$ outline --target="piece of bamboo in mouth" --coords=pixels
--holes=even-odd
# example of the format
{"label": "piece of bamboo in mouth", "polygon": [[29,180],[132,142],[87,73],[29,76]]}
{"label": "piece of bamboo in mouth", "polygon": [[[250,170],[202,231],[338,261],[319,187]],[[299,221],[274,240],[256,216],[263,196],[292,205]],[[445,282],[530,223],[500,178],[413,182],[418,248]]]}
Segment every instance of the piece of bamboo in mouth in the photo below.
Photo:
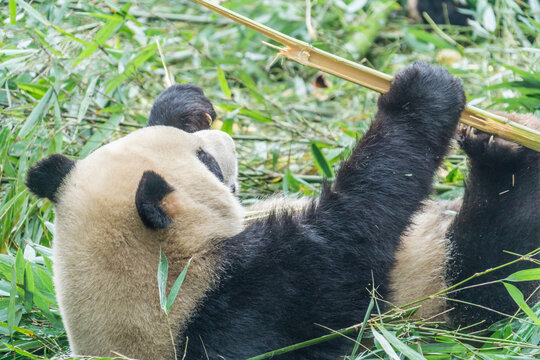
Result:
{"label": "piece of bamboo in mouth", "polygon": [[[309,66],[358,84],[381,93],[388,92],[392,80],[392,76],[348,60],[314,47],[307,43],[296,39],[207,0],[192,0],[195,2],[238,23],[250,28],[283,45],[280,47],[265,43],[273,48],[278,50],[280,55],[304,65]],[[460,121],[464,124],[511,141],[540,152],[540,132],[512,121],[507,118],[482,110],[473,106],[467,105],[461,116]]]}

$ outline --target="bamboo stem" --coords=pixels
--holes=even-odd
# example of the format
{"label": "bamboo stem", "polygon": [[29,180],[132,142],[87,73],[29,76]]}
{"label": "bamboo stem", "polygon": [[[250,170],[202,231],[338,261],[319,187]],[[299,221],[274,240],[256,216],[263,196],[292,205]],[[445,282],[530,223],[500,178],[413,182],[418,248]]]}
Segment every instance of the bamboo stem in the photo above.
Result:
{"label": "bamboo stem", "polygon": [[[221,6],[206,0],[192,0],[195,2],[217,13],[254,30],[285,46],[280,47],[265,43],[280,52],[280,55],[306,66],[312,67],[358,84],[381,93],[388,92],[392,80],[392,76],[356,63],[314,47],[307,43],[289,36]],[[496,135],[504,139],[511,141],[540,152],[540,132],[521,125],[508,119],[477,108],[472,106],[467,106],[460,118],[462,123],[488,133]]]}

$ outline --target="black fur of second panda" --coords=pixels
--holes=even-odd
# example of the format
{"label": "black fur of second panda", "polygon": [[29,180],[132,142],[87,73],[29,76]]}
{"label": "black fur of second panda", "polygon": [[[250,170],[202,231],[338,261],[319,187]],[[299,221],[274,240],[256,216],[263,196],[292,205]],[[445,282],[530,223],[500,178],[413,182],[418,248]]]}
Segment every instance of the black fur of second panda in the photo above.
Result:
{"label": "black fur of second panda", "polygon": [[[452,248],[451,260],[447,267],[447,276],[452,285],[480,272],[516,260],[516,256],[507,252],[524,255],[532,251],[540,246],[540,153],[533,150],[496,140],[488,134],[474,130],[475,134],[467,136],[464,130],[457,139],[469,158],[470,168],[462,207],[448,234]],[[497,283],[489,286],[473,287],[448,296],[454,300],[451,305],[454,309],[451,314],[452,321],[455,325],[482,322],[491,323],[503,317],[496,312],[511,315],[518,309],[502,284]],[[468,286],[502,279],[514,272],[533,267],[533,263],[521,261],[513,265],[487,274],[465,284]],[[516,284],[527,297],[534,292],[539,282],[530,281]],[[478,308],[470,303],[480,305],[498,312]],[[540,300],[540,295],[537,291],[532,303]]]}
{"label": "black fur of second panda", "polygon": [[424,12],[428,14],[435,23],[440,24],[462,25],[461,26],[467,25],[467,20],[472,17],[462,10],[467,9],[467,5],[459,2],[458,0],[408,0],[409,6],[415,7],[419,17],[425,22],[427,22],[423,16]]}

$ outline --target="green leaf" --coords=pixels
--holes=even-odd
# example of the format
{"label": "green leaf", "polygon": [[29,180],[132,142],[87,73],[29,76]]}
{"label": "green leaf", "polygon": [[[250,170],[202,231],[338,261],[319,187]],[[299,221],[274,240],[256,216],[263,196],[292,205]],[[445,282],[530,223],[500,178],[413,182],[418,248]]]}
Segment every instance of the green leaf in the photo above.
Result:
{"label": "green leaf", "polygon": [[420,344],[423,353],[445,353],[449,354],[460,353],[465,353],[469,350],[462,345],[457,343],[430,343],[426,344]]}
{"label": "green leaf", "polygon": [[35,287],[33,274],[33,270],[30,262],[26,262],[26,268],[24,278],[24,305],[28,313],[32,310],[33,300],[33,296],[35,291]]}
{"label": "green leaf", "polygon": [[377,326],[378,329],[391,344],[399,351],[409,359],[414,360],[427,360],[423,356],[406,345],[390,332],[381,326]]}
{"label": "green leaf", "polygon": [[227,116],[223,121],[222,128],[221,126],[221,131],[225,132],[230,135],[232,135],[233,128],[234,122],[241,108],[237,108],[237,109],[227,114]]}
{"label": "green leaf", "polygon": [[274,123],[274,121],[273,120],[266,117],[260,113],[261,112],[245,109],[240,109],[240,114],[247,116],[259,122],[266,123]]}
{"label": "green leaf", "polygon": [[189,259],[189,260],[183,270],[178,277],[172,287],[167,299],[166,310],[167,313],[169,313],[176,298],[179,290],[185,278],[187,271],[192,259]]}
{"label": "green leaf", "polygon": [[540,268],[536,268],[532,269],[528,269],[519,271],[512,274],[505,279],[505,280],[510,281],[529,281],[540,280]]}
{"label": "green leaf", "polygon": [[356,354],[361,343],[362,337],[363,339],[363,334],[368,323],[369,318],[373,309],[375,302],[373,297],[371,297],[370,302],[367,309],[360,329],[351,355],[351,358],[354,358]]}
{"label": "green leaf", "polygon": [[92,42],[87,44],[87,45],[81,52],[77,57],[77,60],[72,64],[75,65],[92,55],[96,51],[119,29],[125,18],[124,15],[126,15],[132,3],[128,3],[123,6],[121,12],[107,17],[109,19],[101,29],[97,33],[94,38]]}
{"label": "green leaf", "polygon": [[18,134],[19,138],[24,138],[33,130],[36,125],[45,115],[52,103],[53,96],[54,92],[51,86],[43,96],[37,105],[32,111],[26,120],[24,124]]}
{"label": "green leaf", "polygon": [[230,98],[232,94],[227,82],[224,72],[218,66],[217,71],[217,73],[220,86],[225,96],[225,97]]}
{"label": "green leaf", "polygon": [[124,20],[122,16],[115,15],[112,19],[107,22],[98,32],[91,43],[87,44],[87,46],[81,51],[77,57],[77,60],[72,65],[76,65],[82,61],[90,56],[102,46],[105,42],[119,27],[119,26]]}
{"label": "green leaf", "polygon": [[286,193],[295,192],[299,191],[300,187],[300,184],[298,180],[288,168],[285,175],[283,178],[283,191]]}
{"label": "green leaf", "polygon": [[22,285],[24,281],[25,263],[24,255],[22,250],[23,249],[19,248],[16,255],[15,268],[16,272],[17,284]]}
{"label": "green leaf", "polygon": [[9,7],[10,23],[12,24],[16,24],[16,4],[15,0],[9,0]]}
{"label": "green leaf", "polygon": [[158,268],[158,273],[157,275],[160,304],[161,308],[166,312],[166,306],[167,300],[166,293],[166,289],[168,273],[168,263],[165,254],[160,252],[160,262]]}
{"label": "green leaf", "polygon": [[14,335],[13,334],[13,328],[18,324],[15,324],[16,320],[16,304],[17,288],[16,283],[17,281],[16,276],[16,272],[15,267],[12,267],[11,287],[10,292],[10,298],[7,312],[8,330],[10,336]]}
{"label": "green leaf", "polygon": [[115,114],[105,123],[96,128],[94,133],[87,141],[80,152],[80,157],[85,157],[89,154],[94,150],[99,147],[110,138],[123,118],[123,114]]}
{"label": "green leaf", "polygon": [[324,155],[320,149],[315,142],[311,142],[311,151],[317,166],[323,175],[327,178],[332,178],[334,177],[334,173],[332,169]]}
{"label": "green leaf", "polygon": [[48,86],[38,84],[22,83],[17,83],[17,87],[23,90],[29,94],[36,99],[41,99],[45,94],[49,88]]}
{"label": "green leaf", "polygon": [[440,37],[427,32],[423,30],[410,28],[406,31],[417,39],[428,44],[432,44],[436,47],[440,49],[444,49],[446,48],[451,49],[455,49],[455,47]]}
{"label": "green leaf", "polygon": [[534,82],[540,82],[540,71],[534,71],[532,70],[528,71],[514,66],[503,64],[501,65],[504,66],[504,67],[511,70],[525,80],[528,80]]}
{"label": "green leaf", "polygon": [[106,90],[107,94],[113,91],[118,85],[124,81],[129,77],[147,60],[154,55],[157,49],[157,45],[154,43],[145,48],[126,65],[124,72],[112,78],[108,83]]}
{"label": "green leaf", "polygon": [[73,40],[87,45],[87,42],[81,40],[76,37],[72,34],[56,26],[50,22],[44,17],[28,3],[23,0],[15,0],[15,2],[27,12],[31,16],[43,24],[49,26],[53,28],[57,31],[67,36]]}
{"label": "green leaf", "polygon": [[384,336],[379,333],[373,328],[372,329],[372,333],[377,341],[381,346],[384,351],[391,359],[396,360],[400,360],[399,356],[396,353],[390,344],[385,338]]}
{"label": "green leaf", "polygon": [[540,320],[535,314],[525,301],[523,295],[519,289],[515,286],[511,284],[502,282],[513,299],[524,313],[528,316],[540,327]]}
{"label": "green leaf", "polygon": [[7,343],[4,343],[5,346],[16,353],[24,356],[30,359],[38,360],[42,360],[43,358],[37,356],[31,353],[16,347],[11,345]]}
{"label": "green leaf", "polygon": [[484,11],[482,17],[482,25],[486,30],[490,32],[494,32],[497,26],[497,24],[494,10],[491,6],[487,6]]}
{"label": "green leaf", "polygon": [[93,95],[96,84],[99,78],[99,76],[94,76],[90,81],[86,90],[85,95],[81,102],[78,113],[77,118],[77,123],[81,123],[80,122],[86,113],[90,103],[91,97]]}

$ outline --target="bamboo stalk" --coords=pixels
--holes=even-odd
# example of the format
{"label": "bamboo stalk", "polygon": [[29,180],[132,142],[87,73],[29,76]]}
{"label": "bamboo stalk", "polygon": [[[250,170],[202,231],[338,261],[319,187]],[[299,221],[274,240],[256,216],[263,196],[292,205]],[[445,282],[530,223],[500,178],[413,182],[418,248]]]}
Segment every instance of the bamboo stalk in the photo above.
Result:
{"label": "bamboo stalk", "polygon": [[[388,92],[392,80],[392,76],[353,62],[317,48],[307,43],[289,36],[221,6],[206,0],[192,0],[195,2],[217,13],[254,30],[285,46],[281,47],[265,43],[280,52],[280,55],[306,66],[312,67],[358,84],[381,93]],[[540,152],[540,132],[526,127],[501,116],[496,115],[473,106],[467,105],[459,120],[464,124],[485,132],[496,135],[504,139],[511,141]]]}

